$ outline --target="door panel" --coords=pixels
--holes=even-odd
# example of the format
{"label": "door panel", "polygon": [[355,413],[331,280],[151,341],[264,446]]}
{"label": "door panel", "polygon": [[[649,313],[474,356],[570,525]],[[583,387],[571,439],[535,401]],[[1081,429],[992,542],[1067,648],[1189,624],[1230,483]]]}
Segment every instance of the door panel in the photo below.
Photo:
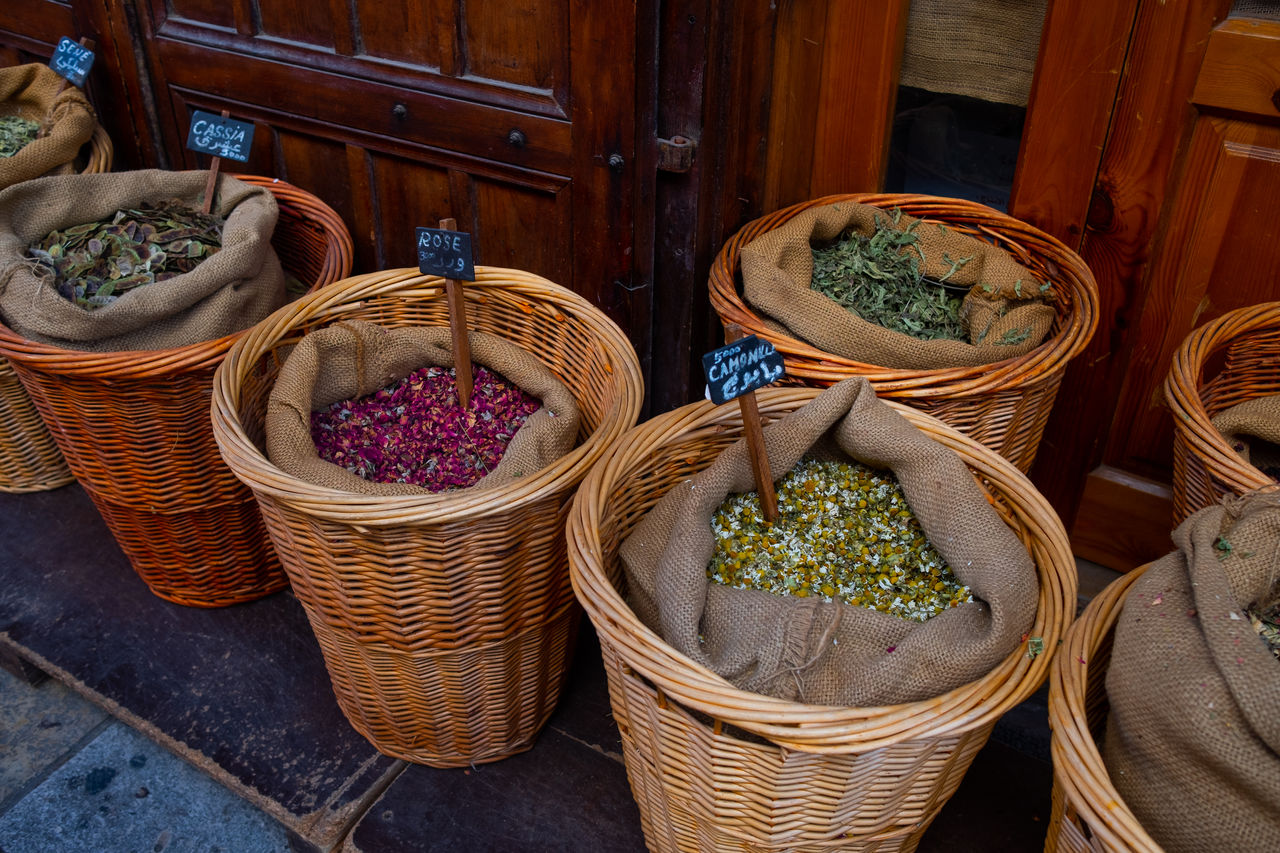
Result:
{"label": "door panel", "polygon": [[451,215],[473,232],[477,263],[513,266],[543,275],[586,295],[629,331],[643,362],[649,348],[648,292],[632,288],[635,166],[635,5],[619,0],[583,3],[566,0],[379,2],[362,1],[238,0],[230,4],[188,0],[145,0],[141,20],[167,155],[175,166],[202,167],[206,162],[183,148],[191,109],[223,110],[259,126],[248,171],[284,177],[316,193],[339,211],[352,227],[359,270],[413,265],[412,229]]}
{"label": "door panel", "polygon": [[[1069,471],[1088,471],[1071,531],[1076,552],[1115,568],[1128,569],[1167,552],[1173,523],[1170,486],[1172,427],[1161,389],[1175,350],[1194,328],[1236,307],[1280,299],[1280,250],[1274,238],[1274,200],[1280,192],[1280,112],[1270,95],[1280,89],[1280,24],[1247,19],[1224,19],[1229,3],[1181,6],[1142,3],[1118,103],[1091,203],[1082,253],[1098,278],[1104,309],[1095,354],[1075,367],[1063,390],[1080,400],[1079,416],[1050,430],[1057,440],[1068,434],[1067,453],[1051,458],[1059,488],[1079,482]],[[1033,475],[1045,479],[1046,470],[1038,466]]]}

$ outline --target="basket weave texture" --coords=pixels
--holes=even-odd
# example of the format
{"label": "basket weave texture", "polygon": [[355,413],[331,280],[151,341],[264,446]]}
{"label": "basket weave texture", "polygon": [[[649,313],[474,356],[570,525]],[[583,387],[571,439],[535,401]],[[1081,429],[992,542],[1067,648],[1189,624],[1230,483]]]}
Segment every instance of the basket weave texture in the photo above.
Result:
{"label": "basket weave texture", "polygon": [[215,377],[213,429],[227,464],[255,493],[277,550],[321,646],[339,704],[353,726],[385,754],[442,768],[497,760],[529,748],[559,698],[580,615],[569,585],[563,529],[573,491],[596,459],[637,420],[644,386],[634,350],[617,326],[583,298],[536,275],[516,270],[476,267],[476,280],[464,286],[469,328],[501,336],[538,357],[574,393],[582,418],[578,446],[542,470],[493,489],[394,497],[336,491],[289,476],[266,460],[263,430],[266,402],[283,357],[303,332],[345,320],[364,320],[391,327],[449,325],[443,279],[403,269],[349,278],[274,313],[235,346]]}
{"label": "basket weave texture", "polygon": [[[241,333],[168,350],[88,353],[27,341],[0,325],[0,354],[7,357],[78,481],[88,493],[136,571],[156,595],[181,605],[216,607],[252,600],[286,585],[250,493],[222,463],[207,422],[213,372]],[[281,209],[273,241],[284,268],[309,286],[318,287],[349,273],[354,249],[348,231],[336,213],[316,197],[282,181],[252,176],[235,177],[270,188]]]}
{"label": "basket weave texture", "polygon": [[[889,707],[829,707],[801,704],[742,691],[676,652],[643,624],[625,603],[618,547],[645,512],[670,488],[710,464],[723,448],[742,436],[740,408],[703,403],[689,405],[646,422],[616,443],[580,487],[567,527],[573,587],[599,634],[615,719],[621,732],[629,780],[640,809],[647,845],[653,851],[911,851],[958,784],[998,718],[1034,691],[1047,675],[1048,658],[1073,614],[1077,575],[1064,529],[1046,501],[1008,461],[931,417],[893,403],[917,428],[959,453],[1035,560],[1040,586],[1036,619],[1029,635],[1043,638],[1045,653],[1029,658],[1025,642],[985,677],[936,698]],[[764,418],[777,418],[816,397],[818,389],[791,388],[760,391],[757,402]]]}
{"label": "basket weave texture", "polygon": [[[825,387],[854,375],[867,376],[880,397],[894,399],[939,418],[1007,458],[1024,472],[1030,469],[1068,362],[1085,347],[1096,329],[1099,302],[1096,281],[1081,258],[1056,239],[1023,222],[985,206],[963,200],[904,194],[841,194],[809,200],[779,210],[744,225],[722,248],[709,272],[710,301],[725,326],[734,323],[772,343],[785,359],[789,382]],[[769,325],[742,297],[739,256],[744,245],[809,208],[840,202],[855,202],[903,212],[997,244],[1042,279],[1055,282],[1049,293],[1057,315],[1045,342],[1028,353],[990,365],[932,370],[902,370],[861,363],[825,352]]]}
{"label": "basket weave texture", "polygon": [[[41,419],[37,410],[7,360],[0,357],[0,492],[17,493],[47,490],[71,483],[74,477]],[[113,154],[112,141],[102,127],[97,125],[89,144],[89,155],[83,174],[110,172]]]}
{"label": "basket weave texture", "polygon": [[1163,849],[1145,832],[1111,783],[1097,740],[1105,732],[1108,707],[1105,684],[1115,630],[1128,590],[1148,567],[1142,566],[1115,580],[1093,600],[1067,632],[1061,648],[1051,664],[1049,704],[1053,774],[1052,810],[1045,845],[1046,853],[1097,853],[1101,851],[1159,853]]}
{"label": "basket weave texture", "polygon": [[[1280,394],[1280,302],[1270,302],[1233,310],[1193,331],[1178,348],[1164,386],[1165,397],[1173,413],[1174,435],[1173,451],[1174,523],[1179,524],[1196,511],[1219,502],[1222,497],[1275,486],[1277,482],[1241,458],[1213,425],[1212,418],[1225,409],[1257,397]],[[1221,367],[1212,375],[1207,375],[1220,361]]]}

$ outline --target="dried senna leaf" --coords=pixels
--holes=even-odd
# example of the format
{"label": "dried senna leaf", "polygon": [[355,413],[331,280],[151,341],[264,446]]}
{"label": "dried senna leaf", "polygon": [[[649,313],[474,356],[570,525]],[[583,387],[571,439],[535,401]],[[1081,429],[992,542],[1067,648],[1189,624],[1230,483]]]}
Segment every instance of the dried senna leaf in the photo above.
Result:
{"label": "dried senna leaf", "polygon": [[168,200],[154,206],[118,210],[109,220],[84,223],[53,232],[28,249],[29,256],[54,274],[54,286],[61,295],[81,307],[91,310],[110,304],[131,290],[156,282],[165,281],[191,271],[203,260],[221,250],[224,217],[193,210],[177,200]]}

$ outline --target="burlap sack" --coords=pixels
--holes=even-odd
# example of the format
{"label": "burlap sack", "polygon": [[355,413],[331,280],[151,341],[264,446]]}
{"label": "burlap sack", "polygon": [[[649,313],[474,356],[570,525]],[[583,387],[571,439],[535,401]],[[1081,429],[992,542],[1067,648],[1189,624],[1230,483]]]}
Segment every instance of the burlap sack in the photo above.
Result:
{"label": "burlap sack", "polygon": [[896,473],[911,508],[931,541],[976,599],[920,624],[867,608],[732,588],[709,580],[705,571],[715,550],[710,519],[728,494],[755,490],[745,441],[730,446],[710,467],[672,489],[651,510],[622,545],[620,551],[635,614],[677,650],[745,690],[818,705],[873,706],[920,700],[937,695],[984,676],[1015,648],[1034,621],[1038,591],[1034,564],[1016,536],[998,517],[958,455],[930,439],[878,399],[866,379],[852,378],[831,387],[810,403],[763,430],[773,479],[779,479],[807,454],[824,459],[851,458]]}
{"label": "burlap sack", "polygon": [[[268,459],[287,473],[320,486],[362,494],[392,496],[432,494],[429,490],[411,484],[371,482],[319,457],[310,433],[310,414],[340,400],[360,397],[386,387],[424,366],[453,367],[451,332],[444,327],[413,327],[389,329],[361,321],[346,321],[305,335],[285,360],[269,398],[265,425]],[[570,451],[576,442],[580,416],[576,401],[565,385],[533,355],[513,343],[495,335],[474,331],[468,335],[473,361],[494,370],[527,393],[541,399],[542,404],[517,431],[498,465],[469,489],[492,489],[537,472]]]}
{"label": "burlap sack", "polygon": [[81,90],[69,85],[59,94],[63,78],[47,66],[39,64],[29,64],[0,69],[0,117],[16,115],[41,124],[42,136],[28,144],[12,157],[0,158],[0,189],[28,180],[51,174],[68,174],[74,171],[74,161],[82,146],[89,141],[97,124],[95,113]]}
{"label": "burlap sack", "polygon": [[1211,419],[1212,423],[1244,461],[1251,464],[1273,477],[1280,478],[1280,395],[1268,395],[1251,399],[1223,411]]}
{"label": "burlap sack", "polygon": [[[740,259],[746,302],[786,327],[793,335],[826,352],[875,366],[920,370],[983,365],[1022,355],[1041,344],[1051,327],[1056,313],[1041,297],[1042,282],[1000,248],[950,229],[922,222],[914,227],[924,258],[921,272],[932,277],[943,277],[953,266],[942,258],[972,258],[946,280],[970,288],[961,308],[961,319],[970,340],[921,340],[883,327],[863,319],[811,287],[813,267],[812,247],[831,243],[849,229],[870,236],[878,222],[892,223],[890,215],[874,206],[851,203],[836,203],[810,208],[744,246]],[[1020,344],[998,344],[1011,331],[1028,335]],[[903,214],[896,227],[908,228],[915,220]]]}
{"label": "burlap sack", "polygon": [[214,212],[226,217],[222,248],[190,272],[128,291],[113,303],[93,310],[83,309],[57,293],[52,273],[29,260],[26,249],[54,230],[111,217],[117,210],[177,199],[199,210],[208,173],[203,171],[176,172],[147,170],[121,173],[58,176],[25,182],[0,192],[0,318],[17,333],[29,339],[69,349],[100,352],[167,349],[215,339],[253,325],[285,302],[285,276],[270,241],[279,212],[271,191],[221,175]]}
{"label": "burlap sack", "polygon": [[1280,666],[1241,610],[1274,594],[1280,573],[1280,499],[1255,494],[1201,510],[1186,520],[1172,535],[1178,550],[1150,566],[1129,592],[1117,624],[1106,684],[1110,706],[1103,755],[1112,782],[1147,832],[1169,852],[1280,850]]}

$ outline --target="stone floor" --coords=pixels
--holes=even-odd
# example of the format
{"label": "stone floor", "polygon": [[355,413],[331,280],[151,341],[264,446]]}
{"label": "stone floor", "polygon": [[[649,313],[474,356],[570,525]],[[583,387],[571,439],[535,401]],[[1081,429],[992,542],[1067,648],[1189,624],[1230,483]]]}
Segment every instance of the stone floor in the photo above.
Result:
{"label": "stone floor", "polygon": [[[0,657],[21,675],[0,671],[0,853],[56,851],[342,851],[350,853],[417,851],[642,851],[638,812],[629,792],[594,635],[584,623],[571,676],[556,712],[531,751],[496,763],[458,770],[435,770],[383,757],[344,723],[301,608],[287,591],[249,605],[211,611],[188,610],[154,598],[131,571],[78,486],[37,495],[0,495]],[[1043,690],[1005,716],[921,844],[921,851],[1041,850],[1049,811],[1048,735]],[[1081,595],[1093,594],[1116,576],[1106,569],[1081,563]]]}

